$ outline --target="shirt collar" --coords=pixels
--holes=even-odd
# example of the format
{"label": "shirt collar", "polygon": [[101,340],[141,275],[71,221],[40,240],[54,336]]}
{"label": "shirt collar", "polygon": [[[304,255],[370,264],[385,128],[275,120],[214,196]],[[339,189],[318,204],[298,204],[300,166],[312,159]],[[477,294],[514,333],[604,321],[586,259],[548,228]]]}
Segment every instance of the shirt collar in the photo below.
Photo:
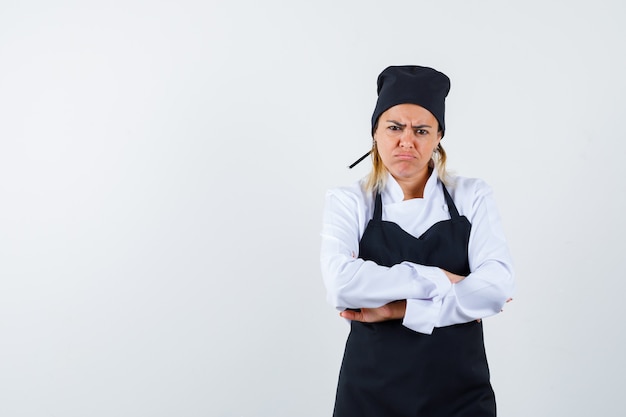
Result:
{"label": "shirt collar", "polygon": [[[400,186],[393,176],[389,173],[387,173],[387,179],[385,188],[382,194],[383,198],[387,201],[394,203],[402,202],[404,199],[404,194]],[[425,185],[424,194],[423,199],[429,199],[435,191],[437,187],[438,178],[436,169],[433,169]]]}

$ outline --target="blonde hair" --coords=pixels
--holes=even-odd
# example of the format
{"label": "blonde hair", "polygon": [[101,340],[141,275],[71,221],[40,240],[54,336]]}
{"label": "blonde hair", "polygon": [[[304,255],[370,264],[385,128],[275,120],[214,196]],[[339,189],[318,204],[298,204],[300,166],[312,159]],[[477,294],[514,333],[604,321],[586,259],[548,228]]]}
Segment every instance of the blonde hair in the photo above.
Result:
{"label": "blonde hair", "polygon": [[[369,192],[380,192],[384,189],[388,172],[377,150],[376,142],[373,141],[371,153],[372,165],[372,169],[368,175],[365,184],[366,190]],[[446,167],[447,156],[445,151],[440,142],[433,153],[432,158],[429,164],[430,168],[436,168],[438,177],[444,184],[447,184],[449,176]]]}

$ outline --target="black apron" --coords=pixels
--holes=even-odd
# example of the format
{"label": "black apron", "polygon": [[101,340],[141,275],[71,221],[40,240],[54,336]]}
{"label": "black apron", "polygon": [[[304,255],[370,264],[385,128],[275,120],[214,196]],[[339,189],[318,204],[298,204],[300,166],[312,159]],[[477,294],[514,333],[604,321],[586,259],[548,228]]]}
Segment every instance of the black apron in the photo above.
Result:
{"label": "black apron", "polygon": [[[476,321],[434,329],[431,335],[417,333],[403,326],[400,319],[378,323],[364,323],[352,321],[339,377],[334,413],[334,417],[491,417],[496,415],[494,394],[489,381],[489,371],[484,348],[482,323]],[[417,239],[392,222],[382,221],[382,203],[380,193],[376,196],[374,214],[367,227],[360,242],[359,257],[388,267],[406,261],[441,268],[463,276],[469,275],[468,246],[471,224],[465,216],[461,216],[444,185],[443,190],[451,219],[438,222]]]}

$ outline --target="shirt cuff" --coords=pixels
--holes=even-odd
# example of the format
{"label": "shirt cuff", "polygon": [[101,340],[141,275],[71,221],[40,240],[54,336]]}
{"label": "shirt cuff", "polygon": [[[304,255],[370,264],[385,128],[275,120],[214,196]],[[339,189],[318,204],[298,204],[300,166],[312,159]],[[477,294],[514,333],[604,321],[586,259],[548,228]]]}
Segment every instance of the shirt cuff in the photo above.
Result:
{"label": "shirt cuff", "polygon": [[427,334],[431,334],[439,317],[442,304],[441,298],[436,300],[408,299],[407,298],[405,314],[403,321],[404,326],[416,332]]}
{"label": "shirt cuff", "polygon": [[437,267],[417,264],[405,261],[403,264],[407,264],[417,272],[418,276],[425,279],[436,286],[434,290],[427,298],[436,299],[441,299],[449,292],[452,287],[452,284],[443,270]]}

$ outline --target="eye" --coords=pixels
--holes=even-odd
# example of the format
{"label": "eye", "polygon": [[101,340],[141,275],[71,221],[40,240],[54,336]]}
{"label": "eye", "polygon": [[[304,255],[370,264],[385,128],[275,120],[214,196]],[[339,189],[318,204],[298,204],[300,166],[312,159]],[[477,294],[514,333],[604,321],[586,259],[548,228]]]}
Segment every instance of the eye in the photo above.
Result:
{"label": "eye", "polygon": [[387,129],[391,131],[399,131],[402,129],[399,126],[395,125],[389,125]]}
{"label": "eye", "polygon": [[429,134],[429,131],[424,129],[416,129],[415,131],[416,135],[420,136],[424,136]]}

